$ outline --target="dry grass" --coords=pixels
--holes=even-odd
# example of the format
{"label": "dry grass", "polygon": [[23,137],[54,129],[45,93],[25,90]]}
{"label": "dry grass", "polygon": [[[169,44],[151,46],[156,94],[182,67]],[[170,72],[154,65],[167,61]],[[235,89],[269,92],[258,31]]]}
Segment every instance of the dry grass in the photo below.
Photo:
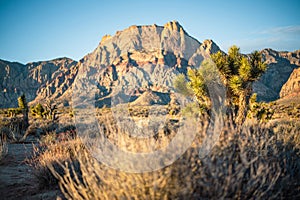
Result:
{"label": "dry grass", "polygon": [[[128,173],[109,168],[95,160],[81,144],[78,139],[65,141],[61,143],[48,144],[47,149],[37,157],[39,165],[42,169],[49,169],[58,180],[62,193],[69,199],[229,199],[274,199],[281,198],[296,199],[300,197],[300,176],[299,129],[298,124],[276,124],[266,127],[256,125],[248,126],[238,130],[228,124],[224,128],[218,142],[207,157],[200,159],[198,153],[202,141],[201,135],[179,160],[169,166],[157,171],[146,173]],[[110,124],[108,131],[119,131]]]}
{"label": "dry grass", "polygon": [[22,130],[22,122],[23,124],[22,118],[14,117],[12,118],[2,119],[0,122],[0,136],[5,138],[7,141],[8,142],[18,142],[23,140],[24,134],[24,130]]}
{"label": "dry grass", "polygon": [[39,183],[39,187],[42,189],[56,187],[58,182],[57,180],[48,169],[48,165],[51,164],[57,171],[61,171],[63,174],[63,170],[59,164],[67,162],[75,164],[76,160],[75,155],[77,151],[81,151],[82,145],[80,139],[75,139],[71,137],[65,136],[64,140],[60,140],[60,135],[57,135],[54,131],[41,137],[40,143],[34,146],[34,150],[32,158],[28,160],[28,164],[34,168],[34,175],[37,179]]}
{"label": "dry grass", "polygon": [[5,137],[1,135],[0,138],[0,161],[5,157],[8,151],[7,143]]}

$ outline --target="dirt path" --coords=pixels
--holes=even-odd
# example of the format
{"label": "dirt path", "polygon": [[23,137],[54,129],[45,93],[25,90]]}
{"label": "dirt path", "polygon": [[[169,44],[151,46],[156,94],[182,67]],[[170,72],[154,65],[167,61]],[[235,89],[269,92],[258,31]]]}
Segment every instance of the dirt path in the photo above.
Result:
{"label": "dirt path", "polygon": [[32,200],[37,199],[57,199],[57,195],[59,194],[59,191],[39,191],[38,185],[35,177],[32,172],[33,169],[25,163],[26,158],[29,158],[33,151],[33,143],[23,143],[21,144],[8,144],[8,153],[4,159],[0,161],[0,199],[28,199]]}

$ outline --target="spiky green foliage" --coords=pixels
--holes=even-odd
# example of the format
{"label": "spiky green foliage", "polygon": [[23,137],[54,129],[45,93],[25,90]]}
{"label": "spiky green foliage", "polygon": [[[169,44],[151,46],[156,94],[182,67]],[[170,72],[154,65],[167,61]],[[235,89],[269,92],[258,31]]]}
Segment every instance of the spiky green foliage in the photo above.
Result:
{"label": "spiky green foliage", "polygon": [[18,108],[9,108],[7,111],[9,117],[17,117],[15,116],[22,113],[22,110]]}
{"label": "spiky green foliage", "polygon": [[174,81],[174,87],[176,88],[177,92],[178,92],[186,96],[192,95],[193,93],[193,91],[188,87],[186,83],[187,83],[187,82],[186,78],[184,74],[179,74]]}
{"label": "spiky green foliage", "polygon": [[25,95],[24,94],[22,95],[18,98],[18,104],[19,108],[17,109],[20,109],[23,115],[23,118],[22,129],[26,130],[29,125],[28,112],[28,107]]}
{"label": "spiky green foliage", "polygon": [[28,109],[25,95],[24,94],[22,95],[18,98],[18,105],[20,109]]}
{"label": "spiky green foliage", "polygon": [[35,105],[36,106],[31,107],[31,113],[33,116],[42,118],[43,117],[45,113],[44,114],[45,110],[44,107],[39,103]]}
{"label": "spiky green foliage", "polygon": [[58,118],[56,117],[57,111],[57,106],[53,101],[49,100],[47,102],[46,100],[45,109],[46,107],[45,112],[45,114],[48,119],[55,120]]}
{"label": "spiky green foliage", "polygon": [[[196,98],[200,112],[200,113],[204,114],[211,110],[212,106],[212,101],[210,96],[209,91],[216,89],[214,85],[221,85],[219,73],[218,69],[214,65],[210,59],[205,59],[202,63],[199,69],[189,69],[187,73],[187,79],[182,73],[178,76],[174,83],[175,88],[182,94],[189,96],[193,96]],[[217,91],[212,91],[215,92]]]}
{"label": "spiky green foliage", "polygon": [[249,104],[250,106],[249,112],[247,116],[248,118],[257,120],[259,122],[264,123],[262,122],[267,122],[272,119],[272,117],[274,113],[274,111],[269,104],[262,102],[257,102],[257,94],[255,93],[251,95],[251,96]]}
{"label": "spiky green foliage", "polygon": [[232,46],[229,50],[227,55],[221,52],[216,52],[218,53],[212,55],[212,58],[221,74],[222,80],[227,89],[227,106],[235,108],[237,107],[238,109],[234,111],[237,116],[235,120],[237,124],[242,124],[245,119],[249,103],[249,99],[252,92],[252,83],[258,79],[265,71],[267,67],[265,63],[262,62],[262,58],[261,54],[257,51],[253,51],[248,58],[240,53],[240,49],[236,46]]}
{"label": "spiky green foliage", "polygon": [[191,89],[196,97],[200,105],[201,104],[209,104],[208,100],[205,98],[209,96],[207,85],[205,84],[205,80],[203,75],[201,71],[200,70],[192,69],[194,70],[190,69],[192,70],[188,70],[188,74],[189,80],[188,85]]}

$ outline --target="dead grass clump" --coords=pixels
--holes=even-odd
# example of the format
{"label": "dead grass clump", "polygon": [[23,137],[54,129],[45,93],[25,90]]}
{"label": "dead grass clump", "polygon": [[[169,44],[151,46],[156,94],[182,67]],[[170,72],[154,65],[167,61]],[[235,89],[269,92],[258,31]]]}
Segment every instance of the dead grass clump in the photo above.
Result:
{"label": "dead grass clump", "polygon": [[24,134],[25,130],[23,128],[23,119],[18,117],[12,117],[14,118],[9,118],[1,120],[0,125],[0,135],[6,138],[7,142],[17,142],[22,141]]}
{"label": "dead grass clump", "polygon": [[75,158],[76,151],[80,151],[83,147],[81,143],[80,139],[76,138],[77,139],[70,137],[64,140],[59,140],[58,135],[54,132],[45,135],[41,137],[40,143],[34,147],[34,153],[32,158],[28,160],[29,165],[31,165],[34,169],[34,175],[37,179],[39,183],[40,188],[49,188],[57,186],[57,180],[48,169],[48,166],[51,165],[59,172],[63,175],[63,169],[60,164],[66,162],[76,164],[76,156]]}
{"label": "dead grass clump", "polygon": [[5,137],[1,135],[0,138],[0,161],[5,157],[8,151],[8,149],[6,139]]}

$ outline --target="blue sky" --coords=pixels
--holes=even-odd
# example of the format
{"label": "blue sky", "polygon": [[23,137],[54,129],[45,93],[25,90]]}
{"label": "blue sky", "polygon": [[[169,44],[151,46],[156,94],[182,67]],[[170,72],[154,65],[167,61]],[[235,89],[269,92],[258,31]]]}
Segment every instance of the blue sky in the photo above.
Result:
{"label": "blue sky", "polygon": [[169,21],[177,20],[191,36],[197,38],[200,42],[206,39],[213,39],[223,50],[227,51],[228,47],[235,44],[241,47],[241,51],[245,53],[266,48],[292,51],[300,48],[300,0],[260,0],[236,1],[224,0],[214,1],[200,0],[196,1],[188,0],[181,1],[171,0],[136,1],[132,0],[120,1],[114,0],[106,1],[94,0],[88,1],[80,0],[42,0],[38,1],[28,0],[0,0],[0,59],[25,63],[33,61],[47,60],[65,56],[78,60],[88,53],[93,51],[99,43],[103,35],[108,34],[114,35],[117,30],[121,30],[131,25],[155,24],[162,25]]}

